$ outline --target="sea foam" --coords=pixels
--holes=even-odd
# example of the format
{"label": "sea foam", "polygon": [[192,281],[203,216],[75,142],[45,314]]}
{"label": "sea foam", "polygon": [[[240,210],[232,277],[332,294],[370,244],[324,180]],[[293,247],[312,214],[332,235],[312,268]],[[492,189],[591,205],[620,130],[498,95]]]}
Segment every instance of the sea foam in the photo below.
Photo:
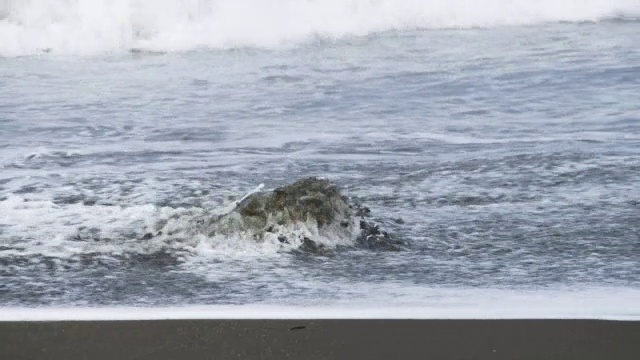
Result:
{"label": "sea foam", "polygon": [[632,321],[640,319],[638,304],[638,290],[621,288],[523,290],[481,289],[453,289],[421,288],[415,291],[405,288],[395,288],[412,295],[408,297],[394,297],[387,293],[380,294],[380,290],[351,284],[350,288],[362,293],[353,300],[333,299],[323,304],[289,305],[277,304],[217,305],[199,305],[164,307],[90,307],[57,308],[53,307],[31,308],[0,307],[0,321],[92,321],[135,320],[201,319],[598,319]]}
{"label": "sea foam", "polygon": [[333,39],[397,30],[510,26],[562,21],[571,22],[597,21],[615,18],[636,18],[640,12],[640,2],[635,0],[489,0],[478,2],[463,0],[328,0],[322,1],[300,0],[0,0],[0,56],[16,56],[45,53],[86,55],[128,51],[134,49],[165,52],[190,50],[200,48],[223,48],[248,47],[275,48],[303,43],[315,39]]}

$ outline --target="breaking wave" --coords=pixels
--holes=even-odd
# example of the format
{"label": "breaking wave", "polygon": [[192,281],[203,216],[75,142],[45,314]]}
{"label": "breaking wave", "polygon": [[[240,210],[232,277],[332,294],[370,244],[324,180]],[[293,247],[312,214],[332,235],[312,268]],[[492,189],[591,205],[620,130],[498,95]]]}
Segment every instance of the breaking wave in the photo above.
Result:
{"label": "breaking wave", "polygon": [[517,25],[564,21],[569,22],[599,21],[609,19],[636,19],[640,13],[640,3],[636,0],[491,0],[479,2],[464,0],[230,0],[0,0],[0,56],[18,56],[49,52],[67,54],[94,54],[131,51],[182,51],[200,48],[219,48],[252,47],[271,48],[291,45],[319,37],[332,39],[393,30],[482,27]]}
{"label": "breaking wave", "polygon": [[[341,196],[336,190],[317,189],[326,185],[324,181],[311,178],[275,190],[294,198],[278,198],[278,204],[270,197],[262,194],[262,184],[238,200],[224,203],[209,209],[197,205],[176,208],[154,204],[131,205],[126,207],[101,203],[86,196],[70,196],[52,201],[22,194],[13,194],[0,200],[0,263],[3,258],[38,256],[63,259],[92,255],[111,256],[144,255],[161,253],[179,256],[186,253],[214,257],[265,255],[294,250],[327,253],[338,246],[353,246],[360,232],[378,227],[359,216],[360,224],[347,208],[346,200],[336,205],[332,196]],[[309,203],[313,199],[319,199],[325,195],[325,206]],[[263,212],[266,225],[259,224]],[[332,222],[333,216],[343,216]],[[342,223],[353,220],[349,225]],[[305,220],[295,218],[304,216]]]}
{"label": "breaking wave", "polygon": [[[296,249],[300,246],[300,242],[282,243],[275,237],[267,237],[259,242],[243,233],[232,235],[208,235],[197,232],[197,223],[215,213],[219,209],[207,210],[200,207],[176,208],[153,205],[134,205],[126,207],[111,205],[89,204],[81,202],[70,204],[60,204],[45,200],[32,200],[19,195],[12,195],[0,202],[0,258],[40,256],[63,259],[89,255],[112,256],[128,256],[132,254],[148,254],[165,253],[174,255],[189,254],[207,258],[224,257],[246,257],[271,255]],[[321,244],[328,247],[353,244],[347,239],[317,237]],[[313,234],[319,231],[308,224],[301,224],[287,229],[293,234]]]}

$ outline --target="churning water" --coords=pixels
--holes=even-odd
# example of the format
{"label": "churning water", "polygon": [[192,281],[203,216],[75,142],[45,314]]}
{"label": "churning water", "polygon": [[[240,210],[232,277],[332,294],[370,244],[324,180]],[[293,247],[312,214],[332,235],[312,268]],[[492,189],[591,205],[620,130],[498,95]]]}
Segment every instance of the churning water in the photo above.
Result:
{"label": "churning water", "polygon": [[[365,304],[378,306],[456,304],[477,294],[496,300],[528,294],[542,303],[568,298],[609,305],[624,297],[619,313],[640,315],[640,6],[639,0],[540,1],[385,0],[317,1],[289,0],[37,1],[0,0],[0,306],[271,304],[310,305]],[[194,236],[186,228],[192,219],[209,214],[262,183],[271,189],[312,174],[336,181],[343,193],[371,208],[374,220],[409,245],[400,253],[339,245],[330,255],[303,254],[283,244],[233,237]],[[149,239],[143,235],[160,225],[171,227],[173,235]]]}

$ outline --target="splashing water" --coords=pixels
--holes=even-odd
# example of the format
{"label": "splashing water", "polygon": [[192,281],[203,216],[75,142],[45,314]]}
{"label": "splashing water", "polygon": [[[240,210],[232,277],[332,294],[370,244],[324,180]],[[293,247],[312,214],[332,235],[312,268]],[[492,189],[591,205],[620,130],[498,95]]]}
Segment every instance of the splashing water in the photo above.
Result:
{"label": "splashing water", "polygon": [[575,22],[596,21],[615,18],[635,18],[640,12],[640,4],[635,0],[561,0],[491,0],[480,2],[470,2],[466,0],[340,0],[318,1],[290,0],[240,0],[234,1],[212,0],[1,0],[0,5],[0,56],[16,56],[48,52],[68,54],[93,54],[144,49],[150,51],[183,51],[203,47],[212,48],[257,47],[269,48],[287,46],[317,38],[336,38],[365,35],[377,32],[411,29],[458,28],[521,25],[560,21]]}

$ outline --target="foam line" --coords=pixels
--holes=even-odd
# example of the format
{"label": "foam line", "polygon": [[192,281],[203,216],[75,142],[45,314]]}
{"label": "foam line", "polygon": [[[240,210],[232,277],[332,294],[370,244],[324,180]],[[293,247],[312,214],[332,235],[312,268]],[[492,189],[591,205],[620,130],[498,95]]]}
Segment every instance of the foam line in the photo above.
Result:
{"label": "foam line", "polygon": [[368,300],[361,303],[341,301],[335,304],[308,305],[281,305],[263,304],[154,307],[119,307],[99,308],[77,307],[47,308],[0,308],[0,321],[49,321],[76,320],[80,321],[202,319],[579,319],[640,320],[640,290],[619,288],[582,290],[506,290],[432,289],[433,298],[421,296],[422,300],[415,298],[410,302],[400,303],[386,296],[384,301]]}
{"label": "foam line", "polygon": [[504,309],[492,308],[481,309],[475,308],[385,307],[369,308],[331,307],[296,307],[247,305],[248,306],[203,306],[181,307],[147,308],[122,307],[112,308],[0,308],[0,321],[97,321],[206,319],[593,319],[635,321],[640,320],[640,314],[627,314],[621,311],[609,310],[554,308],[542,309],[508,308]]}

